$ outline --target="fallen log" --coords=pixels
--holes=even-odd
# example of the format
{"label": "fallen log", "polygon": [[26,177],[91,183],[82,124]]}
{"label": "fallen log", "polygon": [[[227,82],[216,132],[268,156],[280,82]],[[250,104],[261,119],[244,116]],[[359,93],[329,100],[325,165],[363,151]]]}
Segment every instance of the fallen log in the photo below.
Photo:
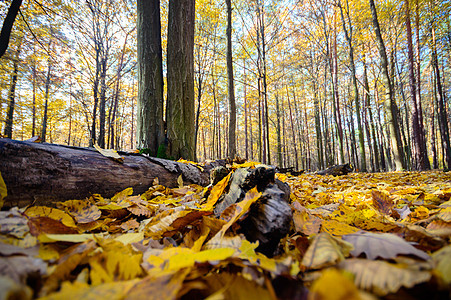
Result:
{"label": "fallen log", "polygon": [[209,172],[212,166],[208,166],[203,170],[193,165],[155,158],[133,153],[119,152],[117,153],[124,158],[122,163],[102,155],[93,148],[73,147],[44,143],[25,142],[1,138],[0,143],[0,171],[7,187],[8,195],[5,199],[4,207],[25,206],[33,203],[37,205],[51,205],[58,201],[74,199],[84,199],[93,194],[99,194],[108,198],[125,188],[132,187],[135,194],[144,193],[152,184],[155,178],[158,178],[160,184],[170,187],[177,187],[177,179],[181,174],[185,184],[193,183],[205,186],[209,184]]}
{"label": "fallen log", "polygon": [[339,165],[335,165],[328,168],[324,170],[319,171],[315,174],[322,175],[330,175],[337,176],[346,175],[354,170],[351,164],[350,163],[346,163],[346,164]]}

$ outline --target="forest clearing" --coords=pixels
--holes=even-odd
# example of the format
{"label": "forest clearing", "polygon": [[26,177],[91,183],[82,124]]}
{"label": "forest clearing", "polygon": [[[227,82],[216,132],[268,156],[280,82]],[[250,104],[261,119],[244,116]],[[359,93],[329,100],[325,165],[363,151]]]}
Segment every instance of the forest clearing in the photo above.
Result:
{"label": "forest clearing", "polygon": [[438,0],[120,0],[7,0],[0,3],[0,299],[328,299],[451,299],[451,142],[450,138],[451,48],[451,1]]}

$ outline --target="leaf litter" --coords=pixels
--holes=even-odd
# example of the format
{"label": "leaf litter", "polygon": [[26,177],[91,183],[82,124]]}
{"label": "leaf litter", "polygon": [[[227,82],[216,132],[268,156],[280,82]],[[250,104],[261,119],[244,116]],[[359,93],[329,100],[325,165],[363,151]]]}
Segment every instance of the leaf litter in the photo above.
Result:
{"label": "leaf litter", "polygon": [[[118,192],[111,200],[94,193],[89,199],[70,200],[58,203],[56,208],[37,206],[0,211],[0,298],[83,299],[247,299],[369,299],[401,297],[420,298],[444,298],[450,295],[451,273],[451,174],[437,171],[430,172],[356,173],[336,177],[307,174],[296,176],[276,173],[276,178],[288,184],[291,189],[289,202],[292,212],[292,219],[288,235],[280,240],[273,256],[266,256],[258,251],[259,241],[251,242],[240,232],[240,226],[263,197],[256,187],[249,187],[242,201],[230,205],[215,217],[215,205],[228,193],[232,172],[213,186],[185,185],[180,176],[174,189],[160,185],[157,180],[143,195],[134,195],[131,188]],[[233,172],[241,168],[255,168],[258,163],[248,162],[229,169]]]}

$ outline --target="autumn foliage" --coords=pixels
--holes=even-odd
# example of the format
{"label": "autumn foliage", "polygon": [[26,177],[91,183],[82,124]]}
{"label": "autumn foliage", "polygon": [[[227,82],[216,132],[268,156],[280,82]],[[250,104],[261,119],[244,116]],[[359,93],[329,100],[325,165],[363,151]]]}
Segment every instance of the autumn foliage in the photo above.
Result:
{"label": "autumn foliage", "polygon": [[[187,185],[179,178],[179,187],[170,189],[155,182],[143,195],[134,195],[130,187],[108,200],[95,193],[90,199],[62,201],[56,208],[32,206],[0,212],[0,296],[4,299],[14,296],[24,299],[40,297],[44,299],[199,299],[369,299],[399,297],[443,299],[450,295],[451,273],[451,174],[443,172],[354,173],[338,177],[309,174],[296,177],[276,173],[278,179],[289,184],[291,188],[290,203],[293,215],[290,233],[281,240],[274,256],[270,258],[256,251],[258,243],[252,243],[239,233],[240,224],[261,195],[255,188],[248,191],[243,201],[233,205],[217,218],[212,214],[215,204],[228,188],[229,175],[212,187]],[[253,162],[231,168],[254,167]]]}

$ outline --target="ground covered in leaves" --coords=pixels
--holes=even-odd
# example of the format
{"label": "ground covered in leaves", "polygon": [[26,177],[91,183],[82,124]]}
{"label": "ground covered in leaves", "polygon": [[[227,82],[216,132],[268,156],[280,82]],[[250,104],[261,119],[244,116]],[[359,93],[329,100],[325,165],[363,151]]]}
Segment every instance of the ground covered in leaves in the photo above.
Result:
{"label": "ground covered in leaves", "polygon": [[[213,213],[214,206],[222,194],[227,192],[230,175],[212,187],[185,185],[179,178],[179,187],[171,189],[156,183],[143,195],[134,195],[131,188],[120,192],[110,199],[95,195],[88,199],[60,202],[57,208],[34,206],[0,211],[0,299],[16,296],[20,299],[41,298],[46,299],[197,299],[201,298],[216,299],[407,299],[445,299],[450,297],[451,271],[451,174],[438,171],[428,172],[360,174],[356,173],[338,177],[309,174],[294,177],[276,173],[278,179],[289,184],[291,188],[292,225],[289,234],[281,240],[274,257],[268,257],[256,251],[259,242],[251,243],[242,235],[237,233],[250,208],[258,202],[261,195],[256,189],[249,190],[242,201],[233,205],[217,218]],[[252,162],[232,168],[253,167]]]}

